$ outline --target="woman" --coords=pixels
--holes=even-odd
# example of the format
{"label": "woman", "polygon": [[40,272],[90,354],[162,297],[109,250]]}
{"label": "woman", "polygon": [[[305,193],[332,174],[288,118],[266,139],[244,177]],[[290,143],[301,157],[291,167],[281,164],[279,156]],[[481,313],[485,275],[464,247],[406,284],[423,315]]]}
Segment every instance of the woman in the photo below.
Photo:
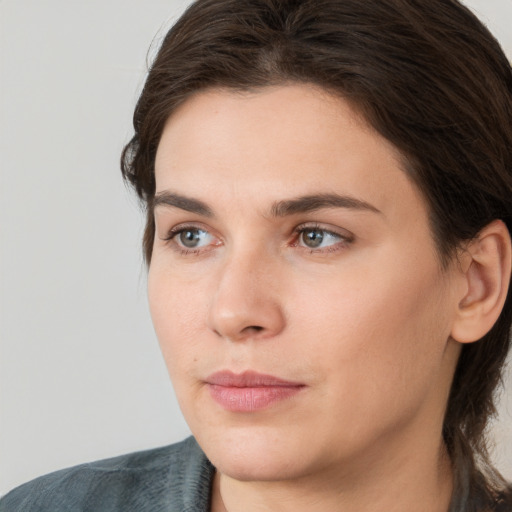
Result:
{"label": "woman", "polygon": [[144,249],[149,271],[149,295],[152,318],[180,404],[194,437],[178,445],[81,466],[41,478],[12,492],[1,503],[1,510],[205,510],[467,511],[512,510],[512,492],[488,460],[484,430],[493,410],[493,397],[509,347],[512,310],[510,294],[512,205],[512,76],[510,66],[495,40],[474,16],[456,1],[376,0],[199,0],[192,5],[167,35],[151,69],[134,115],[135,135],[124,151],[121,169],[147,208]]}

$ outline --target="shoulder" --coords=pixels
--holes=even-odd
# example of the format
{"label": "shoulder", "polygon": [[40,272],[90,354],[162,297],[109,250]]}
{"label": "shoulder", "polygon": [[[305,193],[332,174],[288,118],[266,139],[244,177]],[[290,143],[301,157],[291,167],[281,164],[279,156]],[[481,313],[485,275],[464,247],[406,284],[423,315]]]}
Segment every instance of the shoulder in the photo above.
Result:
{"label": "shoulder", "polygon": [[99,512],[172,511],[176,510],[200,512],[208,510],[210,488],[214,469],[197,444],[195,439],[191,437],[180,443],[164,447],[130,454],[81,465],[40,477],[13,490],[0,501],[0,512],[80,512],[91,511]]}

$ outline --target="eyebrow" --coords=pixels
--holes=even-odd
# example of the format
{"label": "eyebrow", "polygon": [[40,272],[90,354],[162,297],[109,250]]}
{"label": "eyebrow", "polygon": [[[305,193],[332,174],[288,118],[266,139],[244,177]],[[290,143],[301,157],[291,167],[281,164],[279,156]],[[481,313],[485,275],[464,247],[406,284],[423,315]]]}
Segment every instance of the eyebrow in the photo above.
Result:
{"label": "eyebrow", "polygon": [[[301,196],[296,198],[278,201],[273,204],[270,211],[272,217],[283,217],[300,213],[305,213],[327,208],[342,208],[354,210],[369,211],[375,213],[381,214],[381,211],[369,203],[351,196],[332,193],[325,194],[317,194]],[[169,191],[163,191],[156,194],[153,203],[153,208],[163,205],[177,208],[206,217],[214,217],[213,211],[207,204],[202,201]]]}
{"label": "eyebrow", "polygon": [[271,212],[273,216],[279,217],[301,213],[310,212],[326,208],[342,208],[356,210],[364,210],[376,213],[382,213],[376,207],[364,201],[351,196],[332,193],[322,194],[308,195],[288,200],[278,201],[272,207]]}
{"label": "eyebrow", "polygon": [[207,204],[199,200],[168,191],[162,191],[155,195],[153,202],[153,208],[162,205],[169,206],[177,208],[206,217],[213,217],[213,212]]}

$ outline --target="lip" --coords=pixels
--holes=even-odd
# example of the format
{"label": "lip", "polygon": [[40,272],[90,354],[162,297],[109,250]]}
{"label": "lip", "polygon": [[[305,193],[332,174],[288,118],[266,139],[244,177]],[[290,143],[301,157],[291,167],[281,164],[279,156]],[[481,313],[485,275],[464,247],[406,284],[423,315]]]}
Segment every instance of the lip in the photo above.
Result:
{"label": "lip", "polygon": [[306,385],[297,382],[284,380],[274,376],[251,371],[247,371],[240,374],[236,374],[230,371],[220,371],[209,376],[205,381],[212,397],[220,406],[229,411],[236,412],[252,412],[267,408],[272,405],[292,397],[301,391]]}

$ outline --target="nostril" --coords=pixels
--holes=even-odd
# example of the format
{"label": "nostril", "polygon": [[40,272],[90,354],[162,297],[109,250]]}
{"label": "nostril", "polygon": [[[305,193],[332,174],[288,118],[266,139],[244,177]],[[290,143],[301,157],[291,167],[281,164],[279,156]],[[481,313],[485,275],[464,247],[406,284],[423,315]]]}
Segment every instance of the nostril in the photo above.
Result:
{"label": "nostril", "polygon": [[264,328],[260,326],[248,326],[242,330],[244,331],[242,332],[259,332],[263,330]]}
{"label": "nostril", "polygon": [[[265,328],[261,326],[253,325],[255,326],[248,326],[240,330],[238,335],[234,336],[234,338],[244,339],[265,330]],[[220,330],[214,329],[214,333],[221,338],[225,336]]]}

